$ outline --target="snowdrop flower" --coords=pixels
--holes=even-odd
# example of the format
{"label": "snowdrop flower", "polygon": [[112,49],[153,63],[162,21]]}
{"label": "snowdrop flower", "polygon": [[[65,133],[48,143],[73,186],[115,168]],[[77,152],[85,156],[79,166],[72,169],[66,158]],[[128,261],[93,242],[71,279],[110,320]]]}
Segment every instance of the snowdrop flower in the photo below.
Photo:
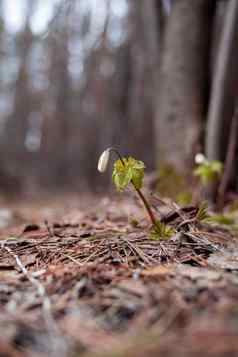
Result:
{"label": "snowdrop flower", "polygon": [[108,164],[110,156],[110,149],[107,149],[104,151],[103,152],[99,158],[98,165],[98,171],[102,173],[106,171]]}
{"label": "snowdrop flower", "polygon": [[201,153],[197,153],[195,156],[195,163],[199,165],[204,164],[207,160],[205,156]]}

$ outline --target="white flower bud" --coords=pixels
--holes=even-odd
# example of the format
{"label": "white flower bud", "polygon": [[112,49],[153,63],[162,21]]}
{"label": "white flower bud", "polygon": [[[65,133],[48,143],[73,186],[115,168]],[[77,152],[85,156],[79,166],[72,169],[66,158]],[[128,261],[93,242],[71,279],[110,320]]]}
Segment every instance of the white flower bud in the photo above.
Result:
{"label": "white flower bud", "polygon": [[98,171],[102,173],[106,171],[108,164],[110,156],[110,149],[108,149],[104,151],[103,152],[100,157],[98,163]]}
{"label": "white flower bud", "polygon": [[205,156],[201,153],[197,153],[195,156],[195,163],[199,165],[205,163],[207,160]]}

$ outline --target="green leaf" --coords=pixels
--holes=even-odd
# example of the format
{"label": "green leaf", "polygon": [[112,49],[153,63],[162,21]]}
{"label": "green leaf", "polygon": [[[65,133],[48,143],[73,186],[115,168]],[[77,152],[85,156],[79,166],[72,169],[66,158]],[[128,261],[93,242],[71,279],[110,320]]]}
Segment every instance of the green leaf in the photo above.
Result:
{"label": "green leaf", "polygon": [[158,223],[154,227],[150,233],[150,234],[149,238],[153,240],[167,240],[171,238],[176,232],[177,231],[173,228],[159,221],[156,222]]}
{"label": "green leaf", "polygon": [[216,160],[211,161],[207,161],[206,159],[206,161],[198,166],[194,171],[194,175],[199,177],[203,185],[205,186],[210,183],[213,182],[215,182],[219,178],[222,173],[223,167],[222,163]]}
{"label": "green leaf", "polygon": [[214,160],[215,161],[211,161],[211,169],[213,172],[218,174],[219,175],[221,174],[223,169],[223,165],[220,161]]}
{"label": "green leaf", "polygon": [[214,224],[230,226],[235,224],[235,218],[229,215],[214,215],[206,218],[206,223],[214,223]]}
{"label": "green leaf", "polygon": [[131,157],[129,157],[127,161],[127,163],[129,170],[131,170],[132,177],[131,179],[133,182],[134,186],[138,189],[140,189],[141,188],[143,184],[144,172],[145,166],[143,162],[135,159]]}
{"label": "green leaf", "polygon": [[118,191],[122,191],[127,187],[130,182],[133,182],[134,186],[138,189],[142,188],[144,174],[144,170],[145,166],[143,162],[130,157],[126,158],[122,158],[124,165],[120,159],[115,162],[113,168],[112,178],[115,185]]}

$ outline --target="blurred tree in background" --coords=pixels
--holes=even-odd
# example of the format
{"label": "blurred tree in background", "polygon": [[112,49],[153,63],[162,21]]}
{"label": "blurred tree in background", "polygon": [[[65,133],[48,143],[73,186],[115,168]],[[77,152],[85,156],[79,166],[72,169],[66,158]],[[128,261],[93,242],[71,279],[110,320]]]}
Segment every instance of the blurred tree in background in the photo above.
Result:
{"label": "blurred tree in background", "polygon": [[[41,188],[56,189],[79,189],[100,187],[105,179],[96,174],[97,159],[100,152],[109,145],[117,146],[125,154],[129,153],[145,161],[149,170],[155,169],[158,165],[173,165],[177,171],[183,173],[190,170],[195,152],[202,150],[205,142],[210,158],[225,160],[230,137],[229,130],[235,107],[235,99],[237,91],[237,71],[228,58],[233,58],[233,65],[238,59],[234,36],[237,30],[237,9],[229,9],[237,0],[99,0],[0,0],[0,183],[3,191],[31,191]],[[224,87],[225,80],[225,97],[220,93],[218,103],[230,103],[225,114],[214,120],[214,113],[219,107],[217,101],[217,88]],[[224,82],[215,83],[223,63],[228,70],[223,75]],[[230,33],[230,45],[224,51],[224,36],[225,31]],[[224,124],[226,129],[226,140],[221,140]],[[230,181],[234,187],[235,183],[234,171]],[[227,15],[233,10],[233,20]]]}
{"label": "blurred tree in background", "polygon": [[[164,38],[164,45],[161,62],[159,103],[157,115],[158,147],[160,160],[172,164],[179,169],[186,170],[190,167],[195,153],[200,150],[200,138],[202,126],[206,115],[208,99],[209,94],[208,89],[210,77],[209,73],[210,67],[210,51],[213,33],[212,28],[213,21],[216,2],[213,0],[198,0],[194,1],[184,0],[179,0],[174,2],[172,10],[168,20],[167,27]],[[167,139],[171,136],[171,140]]]}

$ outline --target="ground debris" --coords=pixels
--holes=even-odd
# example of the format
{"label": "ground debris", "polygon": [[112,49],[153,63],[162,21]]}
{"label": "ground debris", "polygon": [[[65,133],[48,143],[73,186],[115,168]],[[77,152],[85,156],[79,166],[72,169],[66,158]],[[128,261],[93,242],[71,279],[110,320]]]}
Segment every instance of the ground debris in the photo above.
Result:
{"label": "ground debris", "polygon": [[[166,214],[163,219],[176,228],[178,233],[168,241],[153,240],[149,239],[150,225],[142,216],[135,203],[131,206],[122,202],[112,201],[108,210],[104,203],[99,208],[81,212],[75,211],[57,219],[39,221],[22,225],[15,236],[4,231],[4,238],[0,242],[0,355],[17,356],[113,356],[114,351],[116,356],[156,356],[160,353],[167,356],[197,356],[208,351],[213,355],[224,356],[228,353],[235,355],[238,351],[238,344],[234,342],[238,332],[237,300],[238,296],[237,257],[237,241],[228,231],[196,222],[196,206]],[[215,347],[209,347],[209,341],[220,339]],[[135,215],[139,217],[137,225],[130,223]]]}

